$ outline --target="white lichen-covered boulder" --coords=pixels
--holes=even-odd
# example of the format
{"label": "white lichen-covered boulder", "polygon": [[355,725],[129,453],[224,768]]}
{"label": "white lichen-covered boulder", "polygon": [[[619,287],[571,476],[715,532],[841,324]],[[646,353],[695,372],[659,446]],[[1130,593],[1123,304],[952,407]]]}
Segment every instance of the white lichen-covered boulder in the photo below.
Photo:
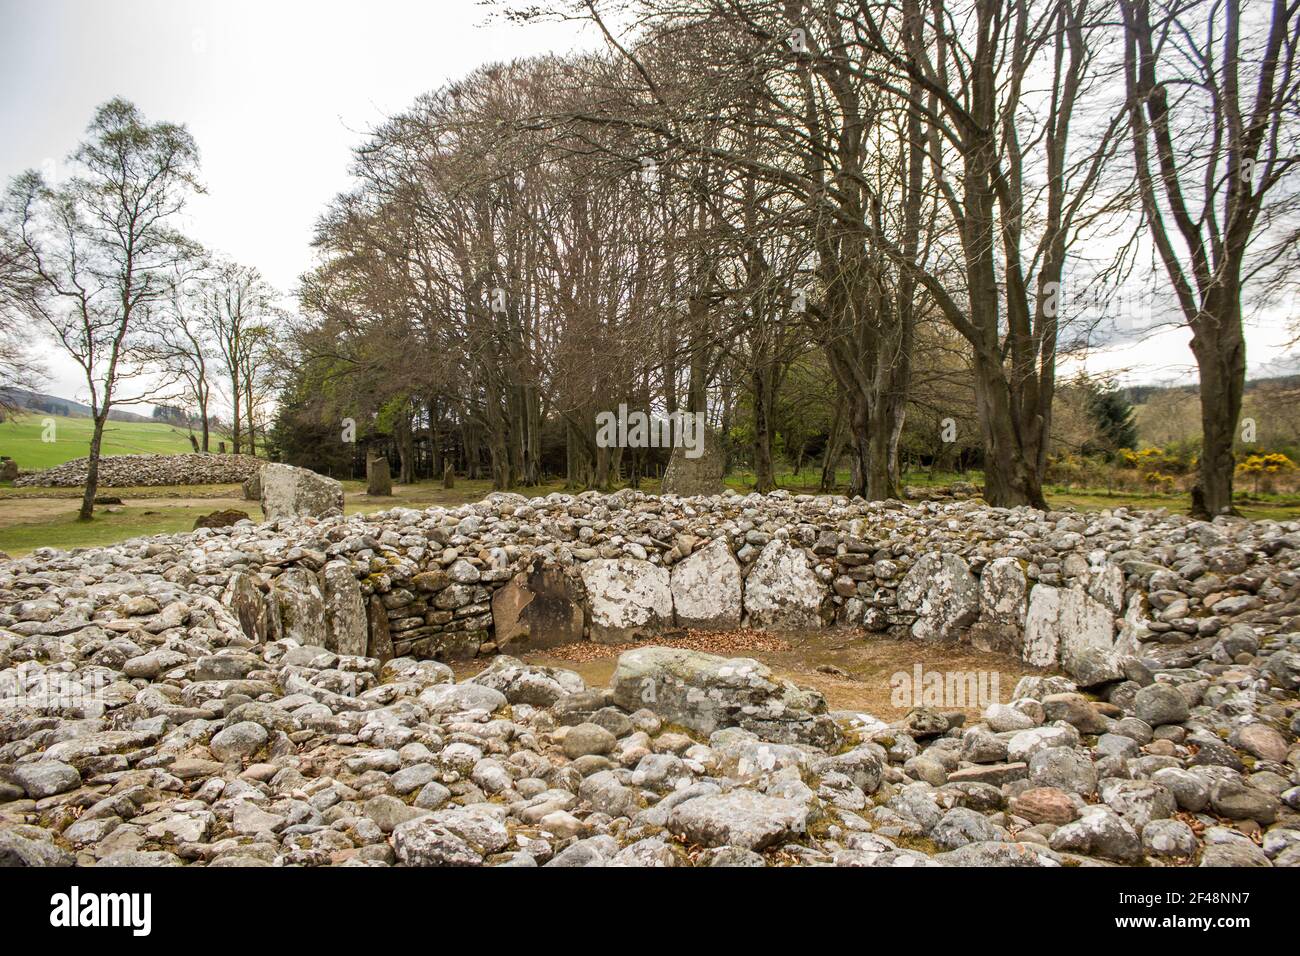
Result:
{"label": "white lichen-covered boulder", "polygon": [[747,790],[735,790],[727,793],[702,795],[683,801],[673,808],[667,819],[669,831],[693,844],[709,847],[733,846],[757,851],[804,835],[808,824],[809,806],[798,800],[770,796]]}
{"label": "white lichen-covered boulder", "polygon": [[266,521],[295,517],[327,517],[343,514],[344,492],[340,482],[305,469],[283,464],[266,464],[261,470],[259,477],[262,508]]}
{"label": "white lichen-covered boulder", "polygon": [[724,537],[720,536],[676,564],[671,571],[670,584],[677,624],[687,627],[731,627],[739,624],[742,616],[742,593],[743,581],[740,568]]}
{"label": "white lichen-covered boulder", "polygon": [[1113,615],[1123,614],[1125,607],[1125,581],[1122,569],[1114,564],[1105,564],[1099,567],[1091,568],[1087,576],[1087,590],[1090,596],[1108,608]]}
{"label": "white lichen-covered boulder", "polygon": [[587,596],[590,619],[590,637],[592,641],[604,643],[621,643],[651,636],[672,625],[673,607],[669,572],[664,568],[646,561],[628,558],[591,560],[582,567],[581,577]]}
{"label": "white lichen-covered boulder", "polygon": [[818,627],[822,623],[821,610],[827,591],[811,566],[804,551],[780,539],[773,539],[764,546],[745,580],[744,591],[744,607],[750,627],[794,630]]}
{"label": "white lichen-covered boulder", "polygon": [[1027,610],[1028,586],[1026,576],[1020,562],[1016,558],[1005,557],[996,559],[985,567],[980,578],[980,603],[982,619],[1001,624],[1023,626]]}
{"label": "white lichen-covered boulder", "polygon": [[1023,657],[1026,662],[1039,667],[1060,666],[1084,687],[1121,677],[1115,645],[1114,618],[1106,607],[1079,588],[1059,588],[1038,583],[1031,592],[1025,626]]}
{"label": "white lichen-covered boulder", "polygon": [[978,618],[980,611],[980,587],[964,559],[957,555],[932,552],[921,557],[906,574],[898,587],[897,598],[899,610],[917,614],[911,630],[914,636],[924,641],[948,643],[958,640],[966,629]]}
{"label": "white lichen-covered boulder", "polygon": [[827,703],[821,694],[775,678],[768,667],[749,658],[727,658],[679,648],[645,647],[620,654],[611,683],[614,703],[628,711],[649,708],[665,721],[705,734],[727,727],[742,727],[764,740],[780,743],[807,743],[828,748],[841,737],[837,726],[827,715]]}
{"label": "white lichen-covered boulder", "polygon": [[1028,600],[1028,580],[1019,560],[1008,557],[994,559],[983,570],[979,579],[979,621],[970,630],[972,646],[985,651],[1021,655],[1024,624]]}

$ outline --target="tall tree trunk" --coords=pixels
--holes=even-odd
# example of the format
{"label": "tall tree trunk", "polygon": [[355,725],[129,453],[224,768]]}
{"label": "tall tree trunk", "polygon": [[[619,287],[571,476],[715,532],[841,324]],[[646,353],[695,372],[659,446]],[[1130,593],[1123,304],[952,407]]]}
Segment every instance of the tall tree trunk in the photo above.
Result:
{"label": "tall tree trunk", "polygon": [[1193,333],[1191,347],[1197,361],[1200,381],[1200,401],[1203,438],[1197,480],[1192,492],[1192,511],[1195,516],[1205,518],[1234,513],[1233,492],[1235,465],[1234,447],[1246,376],[1245,342],[1242,332],[1239,294],[1235,289],[1214,290],[1207,296],[1205,312],[1192,323]]}
{"label": "tall tree trunk", "polygon": [[844,401],[842,394],[837,397],[831,426],[829,431],[822,464],[819,490],[824,493],[831,491],[835,485],[836,471],[843,444],[844,418]]}
{"label": "tall tree trunk", "polygon": [[1010,391],[1002,367],[983,360],[977,353],[975,364],[976,399],[984,446],[985,500],[994,507],[1012,507],[1026,505],[1043,510],[1049,510],[1042,492],[1042,476],[1035,463],[1028,459],[1020,443],[1021,431],[1013,420]]}
{"label": "tall tree trunk", "polygon": [[774,401],[774,376],[771,367],[754,368],[751,378],[753,391],[754,425],[754,463],[757,492],[764,494],[775,490],[776,486],[772,456],[772,416]]}
{"label": "tall tree trunk", "polygon": [[97,491],[103,432],[108,414],[107,407],[95,417],[89,453],[86,483],[81,506],[79,512],[78,521],[90,521],[93,515],[94,501]]}
{"label": "tall tree trunk", "polygon": [[241,391],[238,376],[233,374],[231,381],[232,389],[232,453],[239,454],[241,450]]}

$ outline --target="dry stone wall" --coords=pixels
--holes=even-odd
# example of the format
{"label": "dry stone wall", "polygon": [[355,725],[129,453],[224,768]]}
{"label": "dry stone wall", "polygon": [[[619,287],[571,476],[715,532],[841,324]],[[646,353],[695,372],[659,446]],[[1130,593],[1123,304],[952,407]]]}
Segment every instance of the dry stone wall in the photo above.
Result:
{"label": "dry stone wall", "polygon": [[644,640],[677,628],[751,626],[782,631],[838,624],[935,643],[969,642],[981,649],[1011,654],[1042,668],[1062,668],[1084,687],[1123,678],[1125,660],[1143,640],[1177,645],[1206,638],[1257,613],[1266,595],[1282,594],[1296,582],[1289,567],[1279,574],[1261,563],[1300,544],[1296,523],[1200,522],[1156,512],[1047,513],[989,508],[972,501],[907,505],[785,493],[679,498],[627,491],[533,498],[501,493],[459,508],[396,509],[372,515],[241,525],[152,541],[151,550],[185,548],[209,596],[237,606],[242,626],[353,654],[391,646],[391,655],[450,660],[584,639],[613,642]]}

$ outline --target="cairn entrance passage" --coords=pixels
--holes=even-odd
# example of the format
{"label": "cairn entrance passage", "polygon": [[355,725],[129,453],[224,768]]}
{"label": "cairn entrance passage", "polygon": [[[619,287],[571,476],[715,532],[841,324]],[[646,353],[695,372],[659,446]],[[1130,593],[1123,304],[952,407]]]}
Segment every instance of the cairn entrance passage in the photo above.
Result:
{"label": "cairn entrance passage", "polygon": [[[1300,865],[1300,525],[1220,519],[1210,524],[1148,511],[1087,514],[990,509],[972,502],[906,505],[782,494],[677,499],[629,492],[529,499],[503,494],[461,508],[243,523],[68,553],[47,548],[0,564],[0,859],[48,864],[753,865],[1059,865],[1087,860],[1175,865]],[[1027,670],[992,704],[957,709],[928,701],[922,672],[894,712],[842,692],[835,671],[801,671],[799,635],[898,650],[925,672],[988,653]],[[564,657],[607,648],[616,652],[602,673],[566,666]]]}

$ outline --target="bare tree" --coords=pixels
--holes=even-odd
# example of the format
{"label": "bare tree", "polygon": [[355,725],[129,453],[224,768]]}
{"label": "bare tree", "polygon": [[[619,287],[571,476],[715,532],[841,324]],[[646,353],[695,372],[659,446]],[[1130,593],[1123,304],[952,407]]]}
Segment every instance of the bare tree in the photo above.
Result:
{"label": "bare tree", "polygon": [[232,452],[239,455],[243,447],[243,435],[249,431],[249,451],[253,451],[252,419],[253,387],[257,367],[266,355],[262,347],[275,314],[274,291],[256,269],[223,260],[211,266],[198,291],[200,319],[204,334],[213,342],[217,366],[224,381],[225,396],[230,405]]}
{"label": "bare tree", "polygon": [[43,375],[43,368],[23,342],[23,333],[28,331],[28,323],[20,306],[25,297],[30,294],[31,269],[22,243],[0,224],[0,265],[0,417],[18,410],[18,405],[11,397],[10,389],[34,387]]}
{"label": "bare tree", "polygon": [[1246,346],[1242,324],[1243,296],[1253,279],[1262,279],[1294,250],[1295,230],[1282,228],[1298,203],[1293,176],[1300,154],[1297,124],[1300,95],[1297,54],[1300,49],[1300,2],[1281,0],[1244,6],[1239,0],[1121,0],[1124,30],[1124,67],[1132,148],[1147,233],[1167,273],[1192,339],[1200,380],[1202,454],[1191,509],[1204,517],[1233,512],[1234,442],[1246,375]]}
{"label": "bare tree", "polygon": [[202,259],[195,257],[178,263],[169,277],[170,287],[166,299],[159,305],[153,334],[141,347],[141,358],[152,367],[163,369],[169,378],[179,382],[183,388],[183,397],[189,407],[195,409],[200,420],[200,449],[206,453],[210,451],[210,423],[212,388],[210,370],[215,348],[210,328],[204,323],[200,305],[200,285],[205,264]]}
{"label": "bare tree", "polygon": [[189,193],[200,188],[196,179],[197,149],[186,128],[168,122],[148,124],[135,106],[119,98],[100,106],[88,128],[88,136],[71,157],[78,172],[58,188],[45,184],[34,171],[19,176],[11,187],[10,204],[30,286],[18,303],[23,312],[50,331],[56,344],[76,362],[85,376],[93,422],[86,486],[79,514],[81,521],[92,518],[104,426],[114,406],[154,398],[158,385],[142,394],[124,398],[119,391],[122,381],[138,371],[139,349],[148,336],[147,319],[163,304],[170,288],[166,275],[191,249],[173,225]]}

